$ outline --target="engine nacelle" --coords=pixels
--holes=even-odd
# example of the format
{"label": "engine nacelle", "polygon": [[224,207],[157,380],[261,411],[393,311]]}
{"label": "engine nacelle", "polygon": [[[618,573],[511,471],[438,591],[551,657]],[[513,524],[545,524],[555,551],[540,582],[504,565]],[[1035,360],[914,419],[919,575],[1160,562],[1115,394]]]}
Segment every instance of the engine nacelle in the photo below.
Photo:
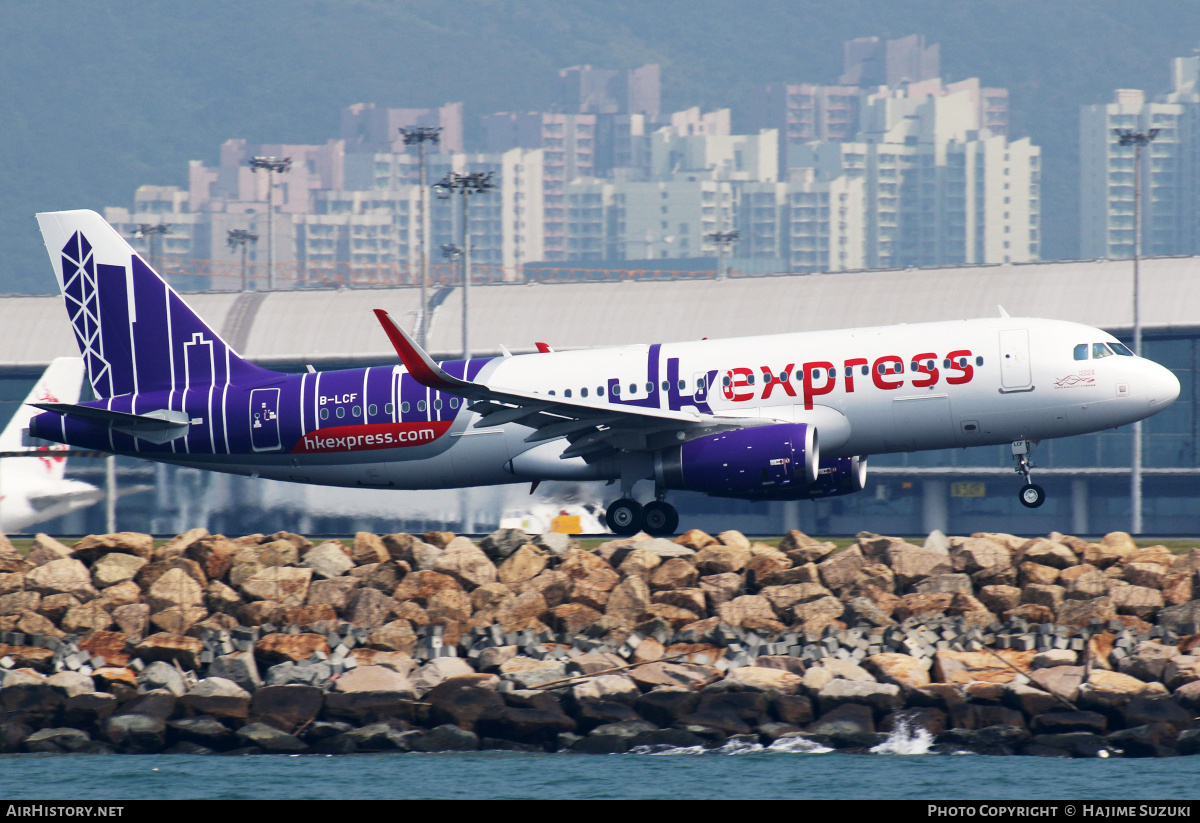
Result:
{"label": "engine nacelle", "polygon": [[803,499],[805,490],[818,480],[819,450],[816,428],[808,424],[782,423],[775,425],[741,429],[697,439],[660,451],[655,458],[655,480],[663,488],[694,491],[713,495],[751,499]]}
{"label": "engine nacelle", "polygon": [[855,493],[864,490],[867,476],[867,457],[854,456],[820,459],[817,481],[807,488],[807,497],[812,500]]}

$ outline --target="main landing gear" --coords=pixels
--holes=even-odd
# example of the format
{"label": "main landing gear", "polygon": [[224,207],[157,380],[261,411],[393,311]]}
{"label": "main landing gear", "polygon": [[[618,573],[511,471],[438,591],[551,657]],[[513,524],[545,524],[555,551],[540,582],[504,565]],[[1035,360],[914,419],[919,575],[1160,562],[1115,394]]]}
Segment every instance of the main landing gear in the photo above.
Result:
{"label": "main landing gear", "polygon": [[1012,455],[1017,464],[1014,470],[1023,476],[1025,484],[1019,491],[1018,495],[1021,503],[1028,508],[1038,508],[1045,502],[1045,491],[1041,486],[1032,482],[1030,475],[1031,469],[1037,467],[1031,461],[1032,454],[1037,445],[1036,441],[1019,440],[1012,443]]}
{"label": "main landing gear", "polygon": [[679,525],[679,514],[674,507],[662,500],[656,500],[643,506],[631,498],[625,497],[615,501],[607,507],[605,518],[608,526],[615,534],[627,536],[643,530],[652,535],[658,536],[673,534]]}

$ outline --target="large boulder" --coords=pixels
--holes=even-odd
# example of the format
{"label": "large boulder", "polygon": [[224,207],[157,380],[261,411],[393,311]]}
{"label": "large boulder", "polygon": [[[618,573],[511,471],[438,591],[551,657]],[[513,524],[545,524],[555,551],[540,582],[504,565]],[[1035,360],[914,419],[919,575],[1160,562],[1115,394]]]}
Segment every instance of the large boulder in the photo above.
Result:
{"label": "large boulder", "polygon": [[251,694],[232,681],[224,678],[211,676],[201,680],[179,698],[179,703],[195,714],[237,719],[245,719],[248,715]]}
{"label": "large boulder", "polygon": [[1075,552],[1063,544],[1042,538],[1034,538],[1022,547],[1020,554],[1022,561],[1035,563],[1061,570],[1079,564],[1079,559]]}
{"label": "large boulder", "polygon": [[472,668],[464,659],[451,657],[433,659],[415,671],[411,677],[411,684],[418,693],[424,694],[451,678],[475,674]]}
{"label": "large boulder", "polygon": [[341,675],[335,682],[332,689],[325,697],[326,714],[362,721],[368,721],[378,718],[411,716],[412,702],[417,698],[416,691],[408,678],[392,669],[381,666],[361,666]]}
{"label": "large boulder", "polygon": [[786,627],[778,621],[769,599],[759,595],[742,595],[718,606],[716,610],[721,620],[729,625],[769,633],[779,633]]}
{"label": "large boulder", "polygon": [[487,555],[466,538],[456,538],[448,544],[432,566],[433,571],[452,577],[468,590],[497,581],[497,569]]}
{"label": "large boulder", "polygon": [[73,556],[85,562],[90,563],[107,554],[115,552],[132,554],[149,561],[153,553],[153,537],[147,534],[127,532],[84,536],[72,549]]}
{"label": "large boulder", "polygon": [[317,687],[299,684],[264,686],[254,692],[249,705],[249,716],[256,722],[263,722],[290,734],[313,722],[319,715],[324,704],[324,692]]}
{"label": "large boulder", "polygon": [[[241,582],[239,590],[248,600],[255,601],[267,600],[277,602],[286,607],[297,607],[305,604],[314,570],[307,568],[280,566],[267,566]],[[287,541],[275,541],[279,543]]]}
{"label": "large boulder", "polygon": [[1020,674],[1025,674],[1031,671],[1033,658],[1037,655],[1035,651],[1021,652],[1010,650],[1001,650],[992,652],[971,652],[939,651],[935,654],[932,675],[935,682],[964,684],[977,681],[999,684],[1009,683]]}
{"label": "large boulder", "polygon": [[519,584],[531,580],[541,573],[548,566],[548,558],[547,553],[530,544],[526,544],[508,557],[501,565],[497,571],[497,577],[500,583],[507,584]]}
{"label": "large boulder", "polygon": [[951,551],[951,561],[954,571],[970,575],[985,569],[1000,569],[1012,567],[1012,556],[1007,547],[986,537],[970,537],[961,539]]}
{"label": "large boulder", "polygon": [[146,600],[153,614],[175,607],[202,608],[204,603],[204,591],[200,583],[180,568],[173,568],[166,571],[153,582],[147,593]]}
{"label": "large boulder", "polygon": [[605,613],[615,624],[632,628],[641,622],[642,617],[651,603],[650,589],[640,576],[629,576],[615,587],[610,593],[606,606]]}
{"label": "large boulder", "polygon": [[111,716],[103,721],[101,729],[103,735],[118,751],[131,754],[150,754],[160,752],[165,744],[166,728],[165,720],[159,718],[140,714],[123,714]]}
{"label": "large boulder", "polygon": [[305,555],[301,565],[312,570],[315,577],[324,580],[331,580],[343,576],[355,567],[355,563],[345,552],[339,544],[332,542],[326,542],[309,550]]}
{"label": "large boulder", "polygon": [[795,694],[801,689],[802,679],[799,675],[781,669],[752,666],[745,666],[728,671],[725,679],[709,686],[708,690],[760,692],[768,692],[788,695]]}
{"label": "large boulder", "polygon": [[818,541],[797,530],[791,530],[780,539],[779,549],[797,565],[820,562],[837,549],[836,545],[829,542]]}
{"label": "large boulder", "polygon": [[885,555],[887,564],[894,572],[897,589],[902,592],[908,590],[913,584],[930,576],[948,574],[954,572],[950,558],[947,553],[903,543],[888,548]]}
{"label": "large boulder", "polygon": [[93,583],[97,589],[103,589],[133,579],[139,570],[149,562],[144,558],[129,554],[115,552],[103,556],[92,565],[91,573]]}
{"label": "large boulder", "polygon": [[308,750],[308,745],[300,739],[266,723],[250,723],[237,730],[236,737],[239,743],[244,747],[255,747],[268,754],[286,754],[303,752]]}
{"label": "large boulder", "polygon": [[1162,681],[1166,666],[1170,660],[1178,655],[1177,648],[1152,641],[1146,641],[1137,644],[1129,655],[1118,661],[1118,668],[1121,673],[1130,675],[1146,682]]}
{"label": "large boulder", "polygon": [[565,664],[561,662],[550,660],[537,660],[532,658],[516,657],[502,663],[499,668],[500,676],[505,680],[511,681],[520,689],[530,689],[568,677]]}
{"label": "large boulder", "polygon": [[1082,708],[1095,710],[1103,713],[1123,710],[1133,697],[1154,697],[1167,695],[1167,689],[1159,683],[1147,683],[1129,675],[1111,671],[1093,670],[1087,681],[1080,687],[1078,705]]}
{"label": "large boulder", "polygon": [[297,662],[308,660],[316,651],[327,655],[331,652],[326,636],[314,633],[287,634],[283,633],[272,633],[260,638],[255,645],[254,652],[257,658],[269,664],[288,661]]}
{"label": "large boulder", "polygon": [[98,592],[92,583],[91,576],[86,566],[76,558],[65,558],[48,562],[26,573],[24,579],[24,586],[27,591],[33,591],[45,596],[60,594],[70,594],[82,602],[86,602],[98,596]]}
{"label": "large boulder", "polygon": [[144,638],[134,649],[134,654],[144,661],[154,661],[177,662],[186,670],[198,670],[200,656],[204,649],[203,643],[195,638],[160,632]]}
{"label": "large boulder", "polygon": [[858,546],[853,546],[838,553],[828,557],[817,565],[821,580],[827,588],[836,591],[851,583],[866,564],[866,560]]}
{"label": "large boulder", "polygon": [[1160,610],[1157,615],[1157,623],[1164,628],[1173,631],[1186,634],[1196,632],[1200,625],[1200,600],[1194,600],[1180,605],[1167,607]]}
{"label": "large boulder", "polygon": [[872,674],[880,682],[893,684],[907,690],[921,688],[930,685],[929,662],[920,658],[898,653],[882,653],[868,656],[863,662],[863,668]]}
{"label": "large boulder", "polygon": [[1055,613],[1056,622],[1060,625],[1071,628],[1085,628],[1091,625],[1093,620],[1100,620],[1106,622],[1114,618],[1116,614],[1113,601],[1109,596],[1080,600],[1064,600],[1058,607]]}
{"label": "large boulder", "polygon": [[1154,616],[1165,604],[1161,590],[1134,585],[1112,586],[1109,592],[1109,596],[1118,614],[1131,615],[1144,619],[1148,619]]}

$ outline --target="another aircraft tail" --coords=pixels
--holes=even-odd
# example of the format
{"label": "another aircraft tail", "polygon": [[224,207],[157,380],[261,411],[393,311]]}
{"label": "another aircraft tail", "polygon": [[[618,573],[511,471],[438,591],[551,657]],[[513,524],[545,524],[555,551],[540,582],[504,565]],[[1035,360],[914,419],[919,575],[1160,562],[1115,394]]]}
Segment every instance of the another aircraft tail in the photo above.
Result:
{"label": "another aircraft tail", "polygon": [[39,225],[59,284],[93,391],[101,399],[142,392],[222,385],[267,376],[271,373],[244,360],[212,330],[100,215],[90,210],[38,213]]}
{"label": "another aircraft tail", "polygon": [[67,450],[66,445],[30,446],[23,436],[31,418],[41,411],[30,404],[41,402],[62,403],[76,403],[79,399],[84,370],[83,361],[76,357],[62,357],[52,361],[0,435],[0,451],[7,452],[29,451],[37,453],[38,457],[18,458],[5,461],[3,470],[6,474],[37,475],[49,479],[62,479],[65,469],[66,457],[56,456],[52,452]]}

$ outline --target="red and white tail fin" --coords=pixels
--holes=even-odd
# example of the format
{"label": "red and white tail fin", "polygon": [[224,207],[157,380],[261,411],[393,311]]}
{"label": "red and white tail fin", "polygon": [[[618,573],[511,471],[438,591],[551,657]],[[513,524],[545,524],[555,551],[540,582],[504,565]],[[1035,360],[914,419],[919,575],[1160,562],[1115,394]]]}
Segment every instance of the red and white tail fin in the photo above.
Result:
{"label": "red and white tail fin", "polygon": [[61,479],[64,473],[66,457],[56,456],[52,452],[66,450],[68,446],[57,444],[29,445],[23,433],[28,429],[30,418],[42,411],[29,404],[36,403],[78,403],[84,374],[84,361],[78,357],[62,357],[52,361],[0,435],[0,452],[44,452],[45,456],[16,458],[5,461],[4,470],[6,474],[34,475],[48,479]]}

